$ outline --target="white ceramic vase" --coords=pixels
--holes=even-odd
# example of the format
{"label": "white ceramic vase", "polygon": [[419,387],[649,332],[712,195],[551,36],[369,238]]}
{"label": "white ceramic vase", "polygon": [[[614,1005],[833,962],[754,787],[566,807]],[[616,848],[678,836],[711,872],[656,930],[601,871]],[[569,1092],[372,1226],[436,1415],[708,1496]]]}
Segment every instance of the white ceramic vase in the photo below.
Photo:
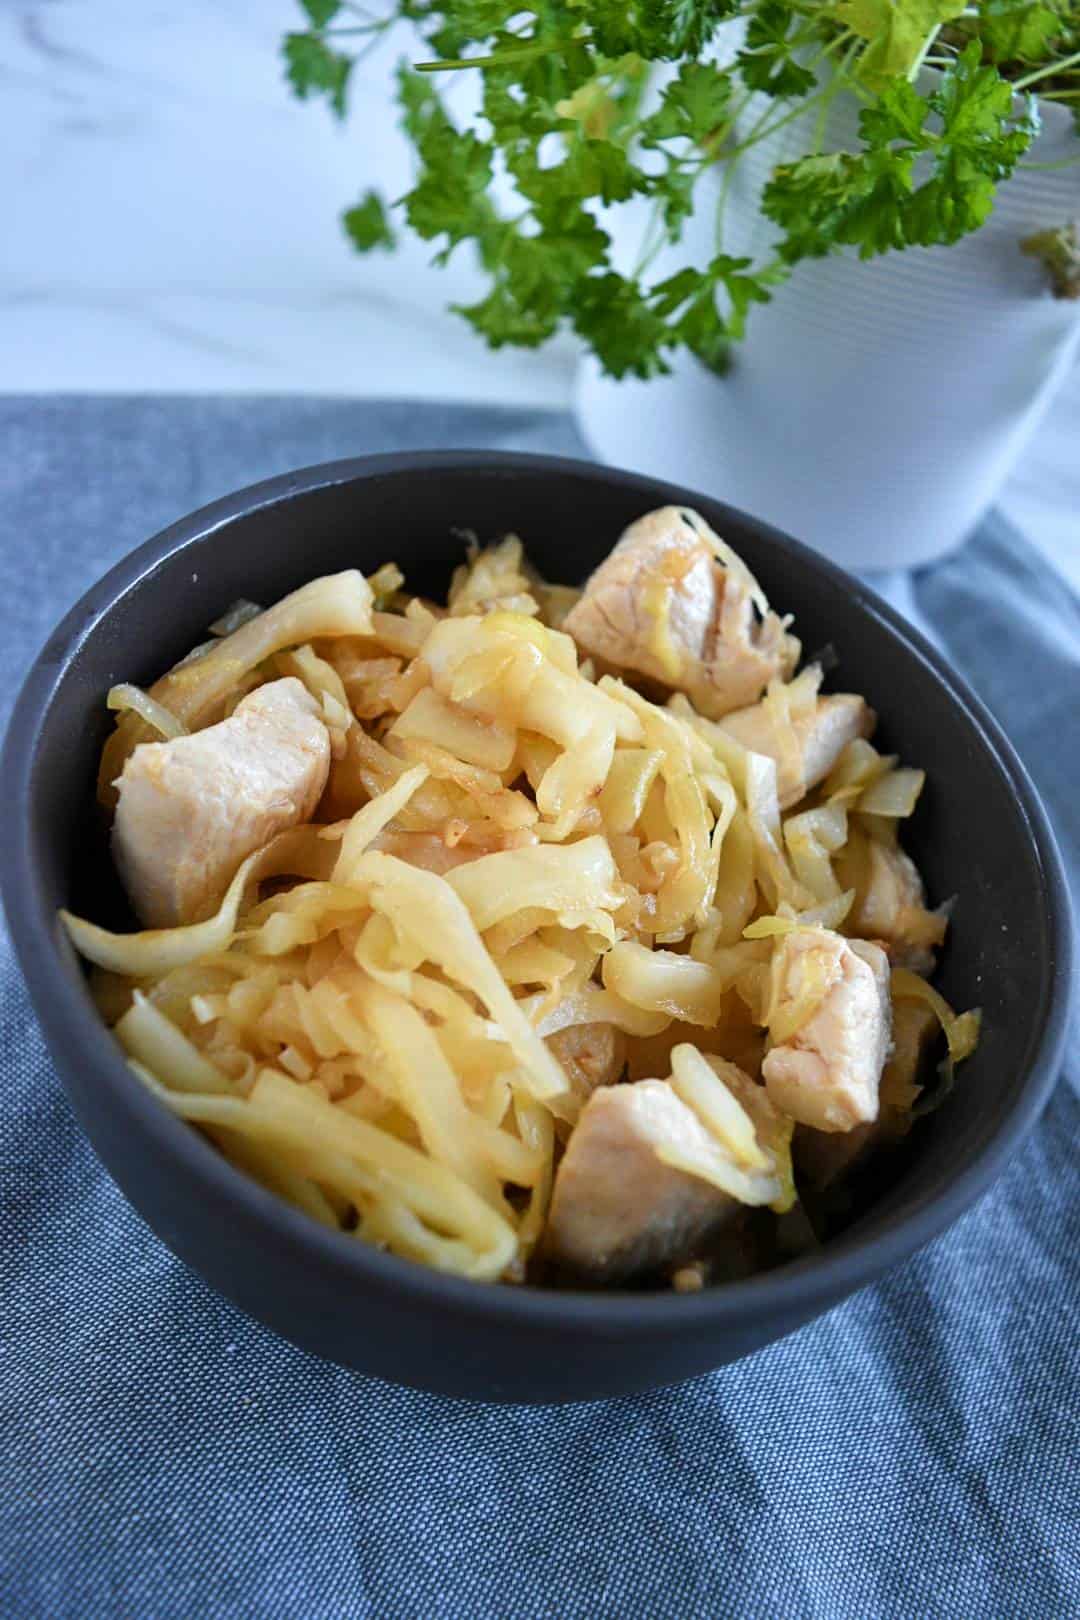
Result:
{"label": "white ceramic vase", "polygon": [[[913,249],[862,262],[851,252],[800,264],[769,305],[755,309],[730,373],[719,378],[688,356],[676,358],[672,375],[646,383],[607,379],[590,357],[581,363],[576,404],[583,433],[599,458],[696,487],[787,530],[849,568],[917,567],[959,545],[989,506],[1079,355],[1080,304],[1052,297],[1042,265],[1018,251],[1022,238],[1080,216],[1080,166],[1018,171],[999,190],[993,215],[980,231],[947,248]],[[776,237],[757,207],[763,182],[774,166],[811,150],[810,114],[748,149],[736,171],[723,223],[724,250],[763,259]],[[1080,154],[1067,110],[1047,103],[1040,135],[1025,161],[1050,164]],[[701,208],[681,246],[652,268],[658,276],[685,262],[705,263],[715,250],[715,207]],[[823,149],[857,149],[857,105],[839,95],[825,125]],[[640,241],[640,223],[623,210],[615,251],[632,263]]]}

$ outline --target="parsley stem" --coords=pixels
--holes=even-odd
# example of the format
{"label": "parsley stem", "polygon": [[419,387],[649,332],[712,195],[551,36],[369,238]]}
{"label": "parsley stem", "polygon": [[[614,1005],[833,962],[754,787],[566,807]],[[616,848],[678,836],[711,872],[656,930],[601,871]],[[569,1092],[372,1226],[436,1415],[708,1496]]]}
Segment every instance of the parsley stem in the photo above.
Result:
{"label": "parsley stem", "polygon": [[1080,161],[1080,152],[1072,157],[1058,160],[1027,162],[1021,161],[1017,163],[1016,168],[1027,172],[1042,171],[1052,171],[1065,169],[1076,166]]}
{"label": "parsley stem", "polygon": [[724,156],[727,162],[770,137],[795,119],[806,115],[812,107],[831,102],[840,89],[851,89],[852,85],[838,73],[831,83],[815,95],[798,104],[782,117],[763,128],[759,128]]}
{"label": "parsley stem", "polygon": [[555,39],[544,41],[532,41],[517,47],[509,47],[486,56],[440,60],[414,63],[414,67],[417,72],[430,73],[467,69],[497,67],[509,62],[552,53],[571,43],[566,40]]}
{"label": "parsley stem", "polygon": [[1070,67],[1080,63],[1080,50],[1070,56],[1048,63],[1013,81],[1013,89],[1019,91],[1035,83],[1044,78],[1057,76]]}
{"label": "parsley stem", "polygon": [[814,147],[814,154],[817,155],[821,152],[828,115],[834,99],[844,85],[848,71],[858,47],[858,39],[852,38],[841,61],[836,67],[833,77],[822,98],[815,126]]}
{"label": "parsley stem", "polygon": [[335,28],[327,28],[324,32],[326,38],[339,38],[348,36],[365,35],[383,32],[398,20],[396,16],[391,16],[379,21],[374,21],[367,23]]}
{"label": "parsley stem", "polygon": [[774,111],[774,106],[770,101],[759,118],[752,126],[746,138],[738,143],[726,156],[728,161],[764,140],[793,120],[805,114],[813,107],[822,104],[825,111],[839,90],[846,87],[860,94],[847,74],[859,42],[851,29],[845,29],[819,51],[806,66],[808,71],[815,68],[841,48],[845,51],[842,61],[836,64],[832,79],[814,95],[799,102],[784,115],[769,125],[767,121]]}
{"label": "parsley stem", "polygon": [[791,110],[783,118],[763,128],[774,109],[771,101],[752,126],[747,137],[725,155],[724,174],[720,184],[717,207],[716,246],[720,248],[729,195],[736,167],[743,153],[759,141],[766,138],[799,114],[818,103],[819,112],[815,127],[815,151],[820,150],[825,120],[833,100],[845,84],[847,72],[859,43],[851,30],[844,30],[810,61],[808,69],[816,66],[838,48],[844,46],[844,55],[828,83],[813,97]]}
{"label": "parsley stem", "polygon": [[[350,14],[361,17],[367,23],[382,23],[387,25],[391,22],[397,20],[399,14],[396,10],[388,17],[384,18],[376,16],[362,5],[351,3],[346,1],[341,9]],[[331,29],[326,27],[323,31],[329,33],[338,33],[346,31],[340,28]]]}
{"label": "parsley stem", "polygon": [[663,206],[661,202],[655,202],[651,211],[649,220],[643,235],[640,251],[632,272],[633,279],[638,280],[649,267],[664,246],[666,232],[663,225]]}
{"label": "parsley stem", "polygon": [[724,172],[720,185],[716,208],[715,246],[717,253],[721,250],[729,196],[740,154],[736,154],[724,165]]}
{"label": "parsley stem", "polygon": [[940,25],[933,28],[924,40],[917,55],[908,72],[907,76],[909,83],[915,83],[930,51],[937,40],[940,30]]}
{"label": "parsley stem", "polygon": [[742,114],[750,104],[756,92],[745,90],[740,98],[736,99],[735,104],[729,106],[727,115],[724,122],[701,146],[703,157],[702,167],[720,159],[724,146]]}

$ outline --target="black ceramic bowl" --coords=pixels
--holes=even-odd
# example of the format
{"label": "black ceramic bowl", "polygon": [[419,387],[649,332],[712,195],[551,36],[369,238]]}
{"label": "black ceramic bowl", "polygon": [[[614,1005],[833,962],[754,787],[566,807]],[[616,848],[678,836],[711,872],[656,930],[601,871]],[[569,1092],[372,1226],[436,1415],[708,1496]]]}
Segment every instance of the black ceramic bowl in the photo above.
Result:
{"label": "black ceramic bowl", "polygon": [[[426,453],[337,462],[254,486],[186,518],[130,556],[75,607],[44,648],[19,699],[3,758],[8,829],[2,885],[16,949],[50,1048],[80,1120],[109,1171],[166,1244],[241,1307],[305,1349],[370,1373],[447,1394],[502,1400],[563,1400],[613,1395],[683,1379],[753,1351],[828,1309],[939,1234],[985,1189],[1036,1119],[1055,1078],[1065,1032],[1070,939],[1067,891],[1052,837],[1030,781],[995,722],[927,645],[870,592],[801,546],[734,510],[645,478],[569,461],[487,453]],[[62,904],[115,922],[118,891],[94,825],[93,786],[97,756],[108,727],[103,696],[117,679],[148,683],[202,637],[206,625],[240,595],[270,602],[317,573],[398,560],[414,590],[443,590],[461,548],[450,529],[469,526],[486,539],[514,528],[549,578],[577,582],[604,556],[623,527],[646,509],[671,501],[692,503],[744,556],[778,609],[794,611],[805,648],[835,647],[839,682],[864,694],[881,715],[880,741],[929,773],[909,841],[935,898],[959,894],[940,983],[953,1004],[984,1008],[983,1040],[951,1097],[917,1129],[901,1174],[873,1206],[822,1252],[776,1271],[695,1295],[564,1293],[477,1284],[440,1275],[321,1228],[232,1169],[201,1136],[166,1112],[130,1073],[96,1012],[56,914]]]}

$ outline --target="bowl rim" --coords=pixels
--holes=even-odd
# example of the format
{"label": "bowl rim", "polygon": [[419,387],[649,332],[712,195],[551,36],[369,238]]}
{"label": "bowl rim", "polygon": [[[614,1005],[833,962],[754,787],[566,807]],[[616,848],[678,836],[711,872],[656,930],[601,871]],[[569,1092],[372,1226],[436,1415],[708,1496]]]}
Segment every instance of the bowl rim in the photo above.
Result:
{"label": "bowl rim", "polygon": [[[16,955],[50,1044],[68,1061],[92,1068],[135,1115],[164,1157],[179,1157],[188,1175],[203,1180],[228,1214],[242,1223],[263,1225],[286,1249],[355,1283],[425,1306],[440,1306],[479,1320],[514,1318],[521,1323],[554,1324],[600,1334],[630,1329],[717,1328],[761,1309],[783,1314],[795,1324],[902,1262],[946,1229],[984,1192],[1037,1120],[1057,1080],[1068,1026],[1073,940],[1069,886],[1049,822],[1031,778],[997,721],[924,636],[867,585],[785,533],[724,503],[629,470],[574,458],[487,450],[416,450],[338,459],[282,474],[239,489],[180,518],[120,560],[70,608],[34,660],[15,702],[1,761],[15,810],[0,883]],[[85,641],[123,598],[140,588],[173,556],[243,518],[322,488],[426,471],[508,477],[521,473],[599,482],[639,491],[648,503],[691,505],[697,500],[738,517],[760,537],[818,570],[903,643],[930,671],[1009,780],[1041,872],[1050,943],[1043,1002],[1034,1023],[1016,1089],[990,1141],[959,1175],[897,1219],[876,1228],[873,1211],[821,1250],[768,1272],[691,1294],[495,1287],[436,1271],[321,1226],[234,1168],[201,1134],[162,1106],[132,1074],[71,968],[75,957],[36,878],[37,829],[30,823],[31,782],[39,745],[57,689]]]}

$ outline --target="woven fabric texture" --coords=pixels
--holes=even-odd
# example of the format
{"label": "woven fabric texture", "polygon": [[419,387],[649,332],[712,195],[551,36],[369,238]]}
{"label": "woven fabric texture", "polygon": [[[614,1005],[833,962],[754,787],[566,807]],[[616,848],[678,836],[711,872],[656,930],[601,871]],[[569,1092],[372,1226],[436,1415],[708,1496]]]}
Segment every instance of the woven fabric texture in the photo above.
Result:
{"label": "woven fabric texture", "polygon": [[[944,1237],[887,1279],[782,1343],[724,1371],[654,1395],[566,1408],[499,1408],[458,1403],[394,1388],[307,1357],[240,1315],[169,1254],[127,1205],[80,1135],[46,1053],[5,938],[0,935],[0,1612],[14,1620],[437,1620],[728,1620],[1059,1620],[1080,1612],[1080,1535],[1075,1482],[1080,1433],[1080,1191],[1076,1057],[1033,1136],[992,1191]],[[1,702],[6,706],[35,650],[68,605],[117,558],[175,516],[259,476],[343,454],[434,443],[580,451],[568,419],[543,413],[324,400],[0,399]],[[1080,612],[1074,599],[1019,537],[994,518],[961,553],[927,573],[880,583],[938,642],[1001,718],[1045,795],[1076,887],[1080,841]]]}

